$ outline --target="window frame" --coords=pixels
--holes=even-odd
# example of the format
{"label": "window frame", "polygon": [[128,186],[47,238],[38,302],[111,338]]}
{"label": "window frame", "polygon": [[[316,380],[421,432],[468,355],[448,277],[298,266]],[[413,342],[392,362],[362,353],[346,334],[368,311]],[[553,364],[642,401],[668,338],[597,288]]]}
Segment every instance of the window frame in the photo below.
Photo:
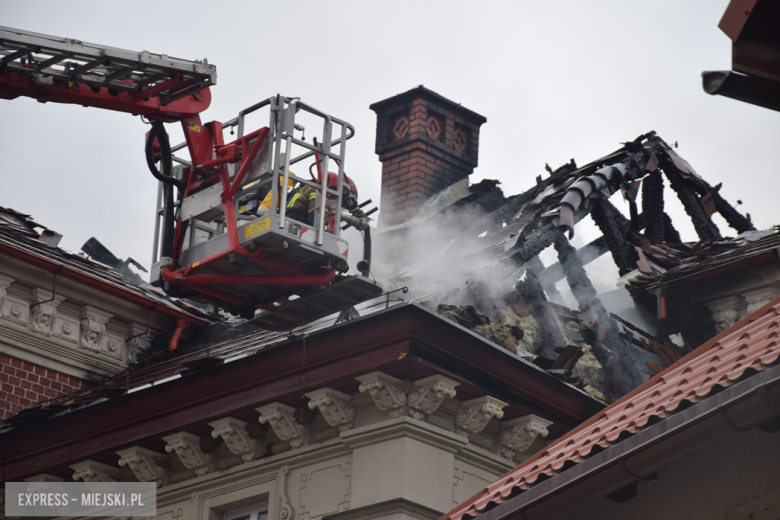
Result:
{"label": "window frame", "polygon": [[268,520],[268,504],[267,500],[253,505],[227,511],[226,510],[222,516],[223,520]]}

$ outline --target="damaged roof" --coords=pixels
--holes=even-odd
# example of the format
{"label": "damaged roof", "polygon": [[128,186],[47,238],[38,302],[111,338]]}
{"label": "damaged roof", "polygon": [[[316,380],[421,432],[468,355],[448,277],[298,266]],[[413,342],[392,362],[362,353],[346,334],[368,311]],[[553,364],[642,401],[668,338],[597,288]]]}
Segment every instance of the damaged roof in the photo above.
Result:
{"label": "damaged roof", "polygon": [[734,267],[746,265],[753,265],[777,260],[780,255],[780,230],[776,229],[761,231],[747,231],[733,238],[678,244],[671,243],[649,242],[642,247],[635,247],[640,259],[638,263],[640,273],[628,282],[634,286],[650,289],[683,281],[714,277]]}
{"label": "damaged roof", "polygon": [[[213,322],[214,318],[182,300],[171,298],[162,291],[150,285],[140,286],[130,283],[114,270],[105,265],[57,247],[60,236],[32,220],[30,216],[5,208],[0,208],[0,254],[11,257],[54,274],[112,294],[141,306],[172,317],[187,319],[196,324],[203,324]],[[35,230],[42,227],[41,233]]]}
{"label": "damaged roof", "polygon": [[673,366],[636,389],[520,465],[441,518],[441,520],[457,520],[476,517],[490,509],[528,491],[548,478],[567,470],[609,447],[642,431],[658,420],[673,415],[684,408],[740,381],[777,364],[780,353],[777,337],[780,324],[780,297],[771,302],[739,322],[682,359]]}

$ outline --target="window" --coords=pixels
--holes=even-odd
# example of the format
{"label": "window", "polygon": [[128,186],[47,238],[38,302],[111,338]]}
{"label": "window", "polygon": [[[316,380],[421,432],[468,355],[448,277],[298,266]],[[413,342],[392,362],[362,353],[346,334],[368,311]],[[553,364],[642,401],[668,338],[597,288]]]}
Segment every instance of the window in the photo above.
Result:
{"label": "window", "polygon": [[263,503],[261,504],[227,512],[224,515],[223,520],[267,520],[268,516],[267,511],[267,503]]}

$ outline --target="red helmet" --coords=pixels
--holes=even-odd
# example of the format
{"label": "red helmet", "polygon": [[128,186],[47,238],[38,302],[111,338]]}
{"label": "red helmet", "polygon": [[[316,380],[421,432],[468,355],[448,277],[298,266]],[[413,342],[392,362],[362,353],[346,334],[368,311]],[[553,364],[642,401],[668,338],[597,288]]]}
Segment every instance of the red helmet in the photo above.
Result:
{"label": "red helmet", "polygon": [[[357,190],[356,186],[352,180],[344,173],[343,182],[343,196],[353,195],[357,198]],[[328,184],[328,188],[333,190],[337,189],[338,181],[338,174],[333,172],[329,172],[327,180]]]}

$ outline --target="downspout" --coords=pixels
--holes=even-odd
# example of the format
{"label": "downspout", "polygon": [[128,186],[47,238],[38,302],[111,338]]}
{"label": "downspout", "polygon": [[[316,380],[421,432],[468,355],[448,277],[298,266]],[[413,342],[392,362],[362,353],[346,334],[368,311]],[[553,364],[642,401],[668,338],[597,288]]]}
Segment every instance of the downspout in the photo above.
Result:
{"label": "downspout", "polygon": [[174,352],[177,348],[183,332],[190,324],[189,320],[183,319],[178,319],[176,328],[173,334],[169,343],[168,348],[169,352]]}

